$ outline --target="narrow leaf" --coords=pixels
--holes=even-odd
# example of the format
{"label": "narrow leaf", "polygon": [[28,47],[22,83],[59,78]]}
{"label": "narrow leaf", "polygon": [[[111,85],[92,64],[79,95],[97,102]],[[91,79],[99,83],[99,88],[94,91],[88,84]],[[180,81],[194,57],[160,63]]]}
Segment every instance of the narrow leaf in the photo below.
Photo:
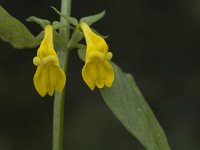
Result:
{"label": "narrow leaf", "polygon": [[0,5],[0,38],[4,41],[8,42],[14,47],[20,49],[28,47],[33,47],[37,46],[38,43],[36,41],[34,37],[31,33],[25,26],[25,25],[20,22],[20,21],[13,17],[4,9]]}
{"label": "narrow leaf", "polygon": [[158,122],[155,116],[139,90],[133,79],[130,75],[127,76],[118,66],[113,63],[112,62],[114,69],[115,73],[115,77],[114,82],[111,88],[104,88],[100,90],[101,93],[106,103],[111,110],[118,119],[131,134],[137,138],[144,147],[148,150],[170,150],[165,134]]}
{"label": "narrow leaf", "polygon": [[85,61],[85,46],[81,46],[83,47],[79,48],[77,52],[78,52],[78,54],[79,58],[83,61]]}
{"label": "narrow leaf", "polygon": [[77,19],[73,17],[67,16],[61,13],[60,11],[55,8],[56,7],[51,6],[52,9],[59,15],[65,19],[70,23],[75,26],[78,26],[78,20]]}
{"label": "narrow leaf", "polygon": [[33,16],[32,16],[27,19],[25,20],[29,22],[34,22],[38,24],[44,29],[46,25],[50,24],[50,21],[46,20],[47,19],[43,19]]}
{"label": "narrow leaf", "polygon": [[103,18],[105,14],[105,10],[95,15],[87,16],[88,17],[84,17],[79,21],[87,23],[89,26]]}

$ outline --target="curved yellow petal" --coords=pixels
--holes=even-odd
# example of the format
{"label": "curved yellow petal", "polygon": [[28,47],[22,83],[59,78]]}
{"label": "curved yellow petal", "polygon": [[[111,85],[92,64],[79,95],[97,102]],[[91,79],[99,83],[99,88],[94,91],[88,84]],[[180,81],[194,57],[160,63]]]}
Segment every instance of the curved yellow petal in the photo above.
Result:
{"label": "curved yellow petal", "polygon": [[64,71],[57,65],[53,65],[52,67],[51,65],[51,70],[50,83],[54,88],[56,91],[61,92],[62,92],[62,91],[64,88],[66,81],[66,77]]}
{"label": "curved yellow petal", "polygon": [[42,97],[46,95],[47,93],[51,96],[53,95],[55,90],[59,92],[63,92],[62,91],[65,85],[66,79],[66,77],[64,71],[57,65],[53,65],[53,63],[50,63],[43,66],[38,66],[38,67],[34,76],[34,85],[37,91]]}
{"label": "curved yellow petal", "polygon": [[95,61],[96,65],[96,67],[97,77],[95,83],[96,81],[96,86],[99,88],[103,88],[104,86],[104,84],[106,76],[106,72],[105,71],[102,63],[104,62],[102,61]]}
{"label": "curved yellow petal", "polygon": [[109,62],[105,61],[104,62],[100,61],[95,61],[97,62],[89,62],[85,64],[82,70],[82,76],[84,80],[91,90],[93,90],[95,87],[96,86],[99,88],[103,88],[104,86],[111,87],[114,79],[114,71],[112,66]]}
{"label": "curved yellow petal", "polygon": [[48,87],[47,93],[48,91],[49,96],[53,96],[54,92],[54,88],[52,87]]}
{"label": "curved yellow petal", "polygon": [[105,86],[110,87],[112,86],[114,79],[114,70],[112,65],[108,62],[104,62],[103,67],[104,65],[104,71],[106,72],[105,85]]}
{"label": "curved yellow petal", "polygon": [[97,61],[96,64],[97,64],[96,67],[97,65],[98,78],[96,80],[96,84],[98,88],[103,88],[104,86],[104,85],[108,87],[111,87],[114,79],[114,71],[112,66],[109,62],[105,61],[104,62],[102,61]]}
{"label": "curved yellow petal", "polygon": [[34,85],[38,93],[43,97],[47,94],[47,90],[48,78],[48,68],[45,66],[38,66],[35,74],[33,79],[34,81]]}
{"label": "curved yellow petal", "polygon": [[82,75],[83,79],[91,90],[94,90],[95,86],[95,79],[97,75],[96,76],[96,71],[95,67],[96,68],[94,63],[90,62],[89,62],[85,64],[82,70]]}

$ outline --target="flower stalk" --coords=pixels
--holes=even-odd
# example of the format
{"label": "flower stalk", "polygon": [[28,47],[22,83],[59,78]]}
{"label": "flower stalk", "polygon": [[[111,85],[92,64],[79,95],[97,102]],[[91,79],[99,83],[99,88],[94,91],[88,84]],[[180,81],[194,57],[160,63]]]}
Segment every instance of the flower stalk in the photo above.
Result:
{"label": "flower stalk", "polygon": [[[63,150],[63,135],[64,129],[63,131],[64,121],[64,110],[65,92],[65,87],[61,93],[55,92],[54,100],[53,121],[53,133],[52,146],[52,150]],[[60,62],[61,69],[62,68],[65,72],[66,74],[67,70],[68,60],[69,53],[69,49],[67,49],[67,46],[65,46],[64,49],[59,49],[57,52]],[[67,16],[70,16],[71,8],[71,0],[61,0],[61,13]],[[67,44],[69,40],[70,33],[69,32],[69,28],[62,28],[61,30],[60,28],[60,33],[65,41],[64,45],[67,45]],[[69,26],[69,23],[65,19],[61,17],[60,19],[61,23],[63,23]]]}

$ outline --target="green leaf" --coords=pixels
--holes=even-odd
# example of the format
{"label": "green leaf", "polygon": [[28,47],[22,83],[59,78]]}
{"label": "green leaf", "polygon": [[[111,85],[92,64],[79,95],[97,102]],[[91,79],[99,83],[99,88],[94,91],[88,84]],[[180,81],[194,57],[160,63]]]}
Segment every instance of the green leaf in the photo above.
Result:
{"label": "green leaf", "polygon": [[29,22],[34,22],[38,24],[39,24],[44,30],[45,26],[50,24],[50,21],[46,20],[47,19],[43,19],[33,16],[32,16],[27,19],[25,20]]}
{"label": "green leaf", "polygon": [[85,61],[85,46],[84,45],[80,48],[79,48],[77,52],[78,52],[78,54],[79,58],[83,61]]}
{"label": "green leaf", "polygon": [[105,14],[105,10],[95,15],[87,16],[88,17],[83,17],[80,21],[80,22],[84,22],[88,24],[89,26],[103,18]]}
{"label": "green leaf", "polygon": [[78,20],[77,19],[73,17],[67,16],[63,14],[58,10],[54,7],[52,5],[51,7],[57,14],[61,16],[65,19],[70,23],[76,27],[77,25],[78,27]]}
{"label": "green leaf", "polygon": [[111,110],[118,119],[131,134],[137,138],[144,147],[148,150],[170,150],[165,134],[158,122],[155,116],[139,90],[135,82],[131,76],[132,75],[126,75],[118,66],[113,63],[112,62],[114,69],[115,73],[115,77],[114,82],[111,88],[106,88],[100,89],[100,91],[106,103]]}
{"label": "green leaf", "polygon": [[0,6],[0,38],[4,41],[8,42],[14,47],[20,49],[28,47],[31,48],[31,47],[35,47],[38,45],[37,41],[31,33],[25,26],[25,25],[20,22],[20,21],[13,17]]}

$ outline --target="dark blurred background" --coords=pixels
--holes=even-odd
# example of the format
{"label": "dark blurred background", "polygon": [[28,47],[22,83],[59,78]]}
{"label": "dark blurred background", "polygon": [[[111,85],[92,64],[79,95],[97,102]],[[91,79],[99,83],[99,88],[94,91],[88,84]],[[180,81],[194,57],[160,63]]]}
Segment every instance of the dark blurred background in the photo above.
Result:
{"label": "dark blurred background", "polygon": [[[105,35],[110,35],[107,41],[114,55],[113,60],[122,67],[125,71],[133,74],[139,87],[153,110],[165,131],[172,149],[177,150],[200,150],[200,134],[199,130],[200,100],[200,64],[199,60],[200,52],[200,1],[196,0],[101,0],[73,0],[72,12],[72,16],[80,18],[80,17],[97,13],[105,9],[107,12],[106,17],[94,26],[96,30]],[[0,150],[51,150],[52,128],[52,115],[53,99],[50,97],[41,98],[35,90],[32,81],[36,68],[32,63],[32,59],[36,54],[36,49],[30,49],[18,50],[14,49],[7,43],[0,41],[0,47],[1,51],[0,60]],[[79,60],[75,51],[71,53],[69,67],[67,77],[67,91],[65,111],[65,137],[64,142],[65,150],[141,150],[145,150],[128,132],[118,121],[105,104],[97,90],[91,92],[82,79],[81,74],[81,69],[84,63]],[[35,24],[26,22],[25,19],[32,15],[48,19],[52,21],[59,18],[49,6],[61,7],[59,0],[1,0],[0,3],[6,10],[25,24],[35,35],[39,33],[41,29]]]}

